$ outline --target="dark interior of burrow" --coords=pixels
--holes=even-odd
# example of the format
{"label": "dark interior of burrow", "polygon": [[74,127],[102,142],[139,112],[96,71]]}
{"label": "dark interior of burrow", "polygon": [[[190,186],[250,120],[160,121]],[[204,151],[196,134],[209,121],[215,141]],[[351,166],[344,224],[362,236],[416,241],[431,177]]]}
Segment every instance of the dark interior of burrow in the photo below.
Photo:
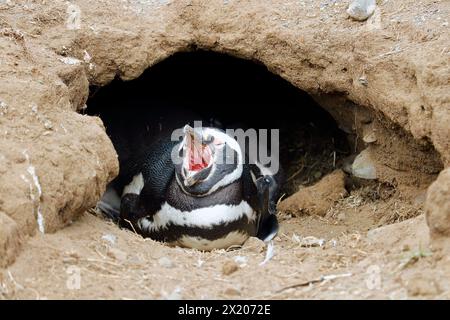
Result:
{"label": "dark interior of burrow", "polygon": [[287,81],[272,73],[262,64],[217,53],[200,51],[178,53],[147,69],[139,78],[129,81],[123,81],[118,78],[104,87],[91,87],[86,113],[101,117],[109,135],[120,126],[131,136],[135,127],[145,125],[157,126],[160,121],[167,118],[174,118],[181,123],[188,122],[193,113],[206,126],[214,126],[226,128],[280,129],[280,162],[285,172],[285,182],[282,192],[288,195],[293,193],[302,185],[310,185],[342,164],[342,160],[349,155],[349,144],[345,133],[340,130],[334,119],[305,92],[293,86]]}

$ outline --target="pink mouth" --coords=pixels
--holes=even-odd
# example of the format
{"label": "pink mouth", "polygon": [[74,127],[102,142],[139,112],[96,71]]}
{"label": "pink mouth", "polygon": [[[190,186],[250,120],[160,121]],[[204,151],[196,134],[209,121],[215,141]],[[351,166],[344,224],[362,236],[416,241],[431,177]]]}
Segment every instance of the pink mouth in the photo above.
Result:
{"label": "pink mouth", "polygon": [[211,161],[211,150],[208,145],[203,144],[197,141],[190,135],[188,137],[188,153],[187,155],[189,160],[188,165],[188,169],[195,172],[199,171],[208,167]]}

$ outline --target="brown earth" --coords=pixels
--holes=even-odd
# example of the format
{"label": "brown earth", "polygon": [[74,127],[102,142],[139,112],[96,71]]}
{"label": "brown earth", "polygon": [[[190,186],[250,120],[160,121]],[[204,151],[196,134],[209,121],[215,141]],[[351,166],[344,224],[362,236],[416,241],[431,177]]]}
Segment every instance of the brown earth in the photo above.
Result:
{"label": "brown earth", "polygon": [[[427,236],[427,227],[423,215],[403,222],[375,229],[367,234],[365,230],[354,229],[349,215],[349,221],[305,216],[283,220],[281,232],[274,244],[275,256],[264,265],[260,265],[265,256],[264,244],[253,238],[241,249],[229,251],[200,252],[195,250],[168,247],[150,240],[145,240],[129,231],[120,230],[114,225],[87,213],[70,226],[53,234],[45,235],[38,234],[30,240],[15,263],[1,274],[0,296],[9,299],[179,299],[293,299],[302,298],[325,299],[365,299],[450,298],[449,257],[437,251],[431,252]],[[341,278],[318,281],[321,277],[337,275]],[[354,214],[367,215],[367,210],[359,210]],[[322,238],[323,246],[318,245]]]}
{"label": "brown earth", "polygon": [[[448,297],[449,287],[448,257],[443,250],[448,246],[450,182],[448,171],[450,160],[450,42],[448,1],[379,1],[375,14],[367,22],[356,22],[346,16],[347,1],[271,1],[270,5],[260,1],[187,0],[63,1],[8,1],[0,1],[0,267],[4,267],[0,281],[0,296],[8,298],[58,298],[81,297],[126,298],[202,297],[277,298],[357,298]],[[256,240],[239,250],[207,253],[167,247],[139,237],[85,212],[94,205],[118,170],[116,154],[99,118],[78,114],[85,107],[90,85],[104,85],[116,77],[126,80],[136,78],[146,69],[176,52],[196,49],[217,51],[261,62],[270,70],[308,93],[338,121],[340,127],[349,134],[356,154],[366,149],[376,170],[377,180],[370,184],[354,181],[346,196],[333,200],[323,217],[281,212],[283,230],[275,243],[276,256],[262,267],[257,266],[265,256]],[[81,290],[69,290],[66,284],[70,265],[81,272]],[[301,283],[329,274],[348,274],[344,277],[280,291],[283,287]],[[246,265],[227,275],[221,270],[238,256],[246,257]],[[305,249],[303,241],[315,245],[323,242],[308,236],[325,239],[322,245]],[[110,233],[117,237],[114,245],[101,237]],[[303,203],[300,212],[312,212],[310,203]],[[426,220],[430,225],[432,244],[428,242]],[[168,278],[161,282],[161,273]]]}
{"label": "brown earth", "polygon": [[278,205],[278,209],[283,212],[289,213],[294,215],[305,214],[323,216],[327,213],[328,209],[336,202],[344,197],[347,193],[345,186],[345,177],[344,172],[340,170],[336,170],[336,171],[328,175],[314,185],[312,186],[301,189]]}

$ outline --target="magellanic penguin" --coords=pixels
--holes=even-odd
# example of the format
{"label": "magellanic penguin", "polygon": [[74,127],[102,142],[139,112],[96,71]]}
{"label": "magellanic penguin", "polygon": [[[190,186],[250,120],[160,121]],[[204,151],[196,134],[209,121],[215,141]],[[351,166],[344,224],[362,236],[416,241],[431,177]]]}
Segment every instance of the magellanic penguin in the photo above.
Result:
{"label": "magellanic penguin", "polygon": [[251,236],[257,236],[264,240],[271,240],[277,232],[276,205],[280,182],[276,176],[257,164],[245,163],[245,155],[237,141],[220,129],[208,127],[193,127],[186,125],[183,129],[181,141],[173,141],[168,134],[155,138],[140,156],[126,156],[126,163],[120,163],[120,173],[118,178],[110,184],[98,207],[113,217],[118,217],[121,224],[126,227],[131,227],[144,236],[173,245],[204,250],[220,249],[242,244]]}

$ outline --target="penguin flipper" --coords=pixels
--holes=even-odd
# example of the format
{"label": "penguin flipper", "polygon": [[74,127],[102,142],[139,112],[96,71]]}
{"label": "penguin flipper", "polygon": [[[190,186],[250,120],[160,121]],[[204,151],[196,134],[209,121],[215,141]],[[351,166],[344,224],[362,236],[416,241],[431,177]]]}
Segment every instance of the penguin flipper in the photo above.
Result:
{"label": "penguin flipper", "polygon": [[262,240],[266,242],[270,241],[275,237],[278,232],[279,227],[278,222],[276,215],[277,211],[276,208],[275,197],[278,191],[278,186],[276,182],[272,176],[263,176],[257,179],[256,184],[260,215],[257,228],[257,237]]}
{"label": "penguin flipper", "polygon": [[[135,224],[140,218],[152,216],[159,210],[165,198],[167,187],[174,175],[174,167],[171,156],[173,148],[177,142],[172,142],[168,138],[155,141],[148,148],[141,158],[134,159],[132,169],[127,171],[127,180],[128,184],[123,187],[123,193],[121,198],[120,213],[120,222],[125,227],[130,227],[130,223]],[[132,173],[134,175],[131,179]]]}

